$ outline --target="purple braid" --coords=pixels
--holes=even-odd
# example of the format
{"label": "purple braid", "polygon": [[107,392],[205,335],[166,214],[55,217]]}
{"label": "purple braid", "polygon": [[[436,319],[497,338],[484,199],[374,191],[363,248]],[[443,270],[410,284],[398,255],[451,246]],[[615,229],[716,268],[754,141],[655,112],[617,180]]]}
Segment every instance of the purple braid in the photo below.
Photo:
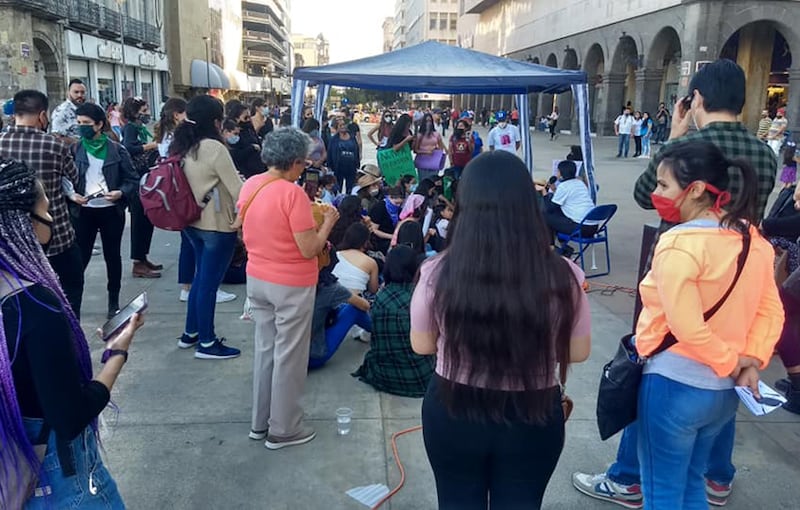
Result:
{"label": "purple braid", "polygon": [[[92,377],[92,368],[88,343],[83,331],[62,290],[57,277],[50,265],[33,231],[30,215],[41,193],[34,174],[25,164],[0,160],[0,270],[7,272],[13,280],[31,282],[41,285],[54,293],[60,299],[62,309],[69,322],[72,333],[71,338],[84,380],[88,382]],[[25,430],[14,384],[5,327],[0,328],[0,497],[8,485],[13,472],[20,476],[23,463],[27,463],[35,473],[39,470],[39,462]],[[0,307],[0,326],[3,326],[3,315]],[[96,431],[96,420],[93,426]]]}

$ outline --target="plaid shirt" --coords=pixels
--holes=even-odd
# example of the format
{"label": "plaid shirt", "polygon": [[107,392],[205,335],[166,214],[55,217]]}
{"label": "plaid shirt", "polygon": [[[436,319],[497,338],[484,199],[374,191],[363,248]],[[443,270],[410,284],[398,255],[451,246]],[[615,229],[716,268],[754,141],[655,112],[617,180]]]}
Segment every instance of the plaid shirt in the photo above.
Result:
{"label": "plaid shirt", "polygon": [[52,256],[65,252],[73,243],[75,236],[69,217],[67,202],[62,189],[62,178],[66,177],[73,183],[77,182],[78,172],[68,146],[51,135],[33,127],[18,126],[8,128],[6,132],[0,134],[0,156],[25,162],[31,169],[35,170],[50,201],[50,213],[54,220],[51,243],[47,255]]}
{"label": "plaid shirt", "polygon": [[[778,162],[772,150],[762,141],[747,131],[744,125],[738,122],[714,122],[701,129],[666,143],[651,161],[648,167],[637,181],[634,191],[634,198],[642,208],[653,209],[650,195],[656,189],[657,179],[656,169],[663,158],[664,149],[674,143],[688,141],[707,141],[716,145],[729,158],[746,158],[753,166],[758,178],[758,191],[757,218],[763,218],[769,196],[774,188]],[[738,171],[730,172],[730,181],[729,190],[735,202],[742,188],[742,178]]]}
{"label": "plaid shirt", "polygon": [[353,375],[379,390],[397,395],[417,398],[423,397],[435,368],[435,356],[421,356],[412,351],[410,341],[410,305],[412,294],[412,285],[390,284],[380,290],[371,309],[372,326],[371,347],[365,356],[363,364]]}

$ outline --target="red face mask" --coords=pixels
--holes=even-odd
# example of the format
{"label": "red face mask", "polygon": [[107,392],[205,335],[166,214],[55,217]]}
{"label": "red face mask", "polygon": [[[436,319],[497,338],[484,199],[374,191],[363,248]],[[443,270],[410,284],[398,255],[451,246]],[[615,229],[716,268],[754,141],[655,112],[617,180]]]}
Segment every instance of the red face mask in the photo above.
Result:
{"label": "red face mask", "polygon": [[[691,188],[693,183],[688,186],[673,200],[655,193],[651,194],[651,200],[659,216],[666,222],[675,224],[680,223],[681,219],[680,210],[680,204]],[[717,196],[715,203],[710,209],[712,212],[719,213],[723,207],[729,203],[731,199],[731,194],[727,191],[721,191],[717,188],[709,183],[705,183],[706,191]]]}

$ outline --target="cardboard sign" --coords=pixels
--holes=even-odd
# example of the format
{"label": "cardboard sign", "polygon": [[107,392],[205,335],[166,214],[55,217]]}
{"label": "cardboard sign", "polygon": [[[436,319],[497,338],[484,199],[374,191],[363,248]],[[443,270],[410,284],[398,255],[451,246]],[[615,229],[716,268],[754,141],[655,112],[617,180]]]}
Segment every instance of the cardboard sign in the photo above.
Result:
{"label": "cardboard sign", "polygon": [[395,151],[390,148],[382,149],[377,152],[377,157],[378,165],[381,170],[386,182],[390,186],[396,186],[403,175],[414,175],[418,180],[418,174],[413,162],[409,145],[406,143],[400,151]]}

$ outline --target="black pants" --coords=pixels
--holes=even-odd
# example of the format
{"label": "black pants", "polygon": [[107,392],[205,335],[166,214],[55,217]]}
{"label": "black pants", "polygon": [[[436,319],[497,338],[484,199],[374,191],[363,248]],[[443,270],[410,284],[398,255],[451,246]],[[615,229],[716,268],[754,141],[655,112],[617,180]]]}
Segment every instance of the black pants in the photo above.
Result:
{"label": "black pants", "polygon": [[597,226],[591,225],[585,225],[582,227],[564,214],[560,206],[553,204],[549,196],[545,198],[545,211],[544,209],[545,220],[551,231],[552,237],[552,241],[555,242],[556,233],[571,234],[580,227],[582,237],[592,237],[597,231]]}
{"label": "black pants", "polygon": [[556,130],[557,122],[550,121],[552,122],[549,125],[549,130],[551,138],[551,140],[554,139],[554,138],[556,134]]}
{"label": "black pants", "polygon": [[121,245],[125,222],[124,210],[118,207],[93,208],[87,207],[82,208],[78,221],[77,234],[77,240],[83,262],[83,270],[85,271],[91,259],[93,246],[99,231],[101,237],[107,277],[107,289],[109,293],[119,294],[121,287],[122,270]]}
{"label": "black pants", "polygon": [[642,137],[640,136],[634,136],[635,148],[635,152],[634,157],[641,155],[642,151]]}
{"label": "black pants", "polygon": [[151,244],[154,230],[154,226],[146,216],[138,196],[132,196],[129,201],[131,220],[131,259],[135,261],[145,261],[150,251]]}
{"label": "black pants", "polygon": [[355,187],[356,183],[357,168],[338,168],[333,171],[339,187],[345,194],[349,195],[351,190]]}
{"label": "black pants", "polygon": [[546,392],[552,396],[554,417],[545,425],[528,425],[514,419],[513,412],[506,413],[510,423],[479,422],[453,417],[448,413],[438,396],[441,378],[434,374],[424,398],[422,409],[423,436],[426,450],[436,481],[439,510],[516,510],[520,509],[533,510],[540,508],[546,487],[559,459],[564,443],[564,422],[558,389]]}
{"label": "black pants", "polygon": [[48,257],[51,266],[58,277],[62,288],[76,316],[80,318],[83,291],[84,287],[84,277],[81,254],[79,249],[77,243],[73,243],[69,248],[60,254]]}

